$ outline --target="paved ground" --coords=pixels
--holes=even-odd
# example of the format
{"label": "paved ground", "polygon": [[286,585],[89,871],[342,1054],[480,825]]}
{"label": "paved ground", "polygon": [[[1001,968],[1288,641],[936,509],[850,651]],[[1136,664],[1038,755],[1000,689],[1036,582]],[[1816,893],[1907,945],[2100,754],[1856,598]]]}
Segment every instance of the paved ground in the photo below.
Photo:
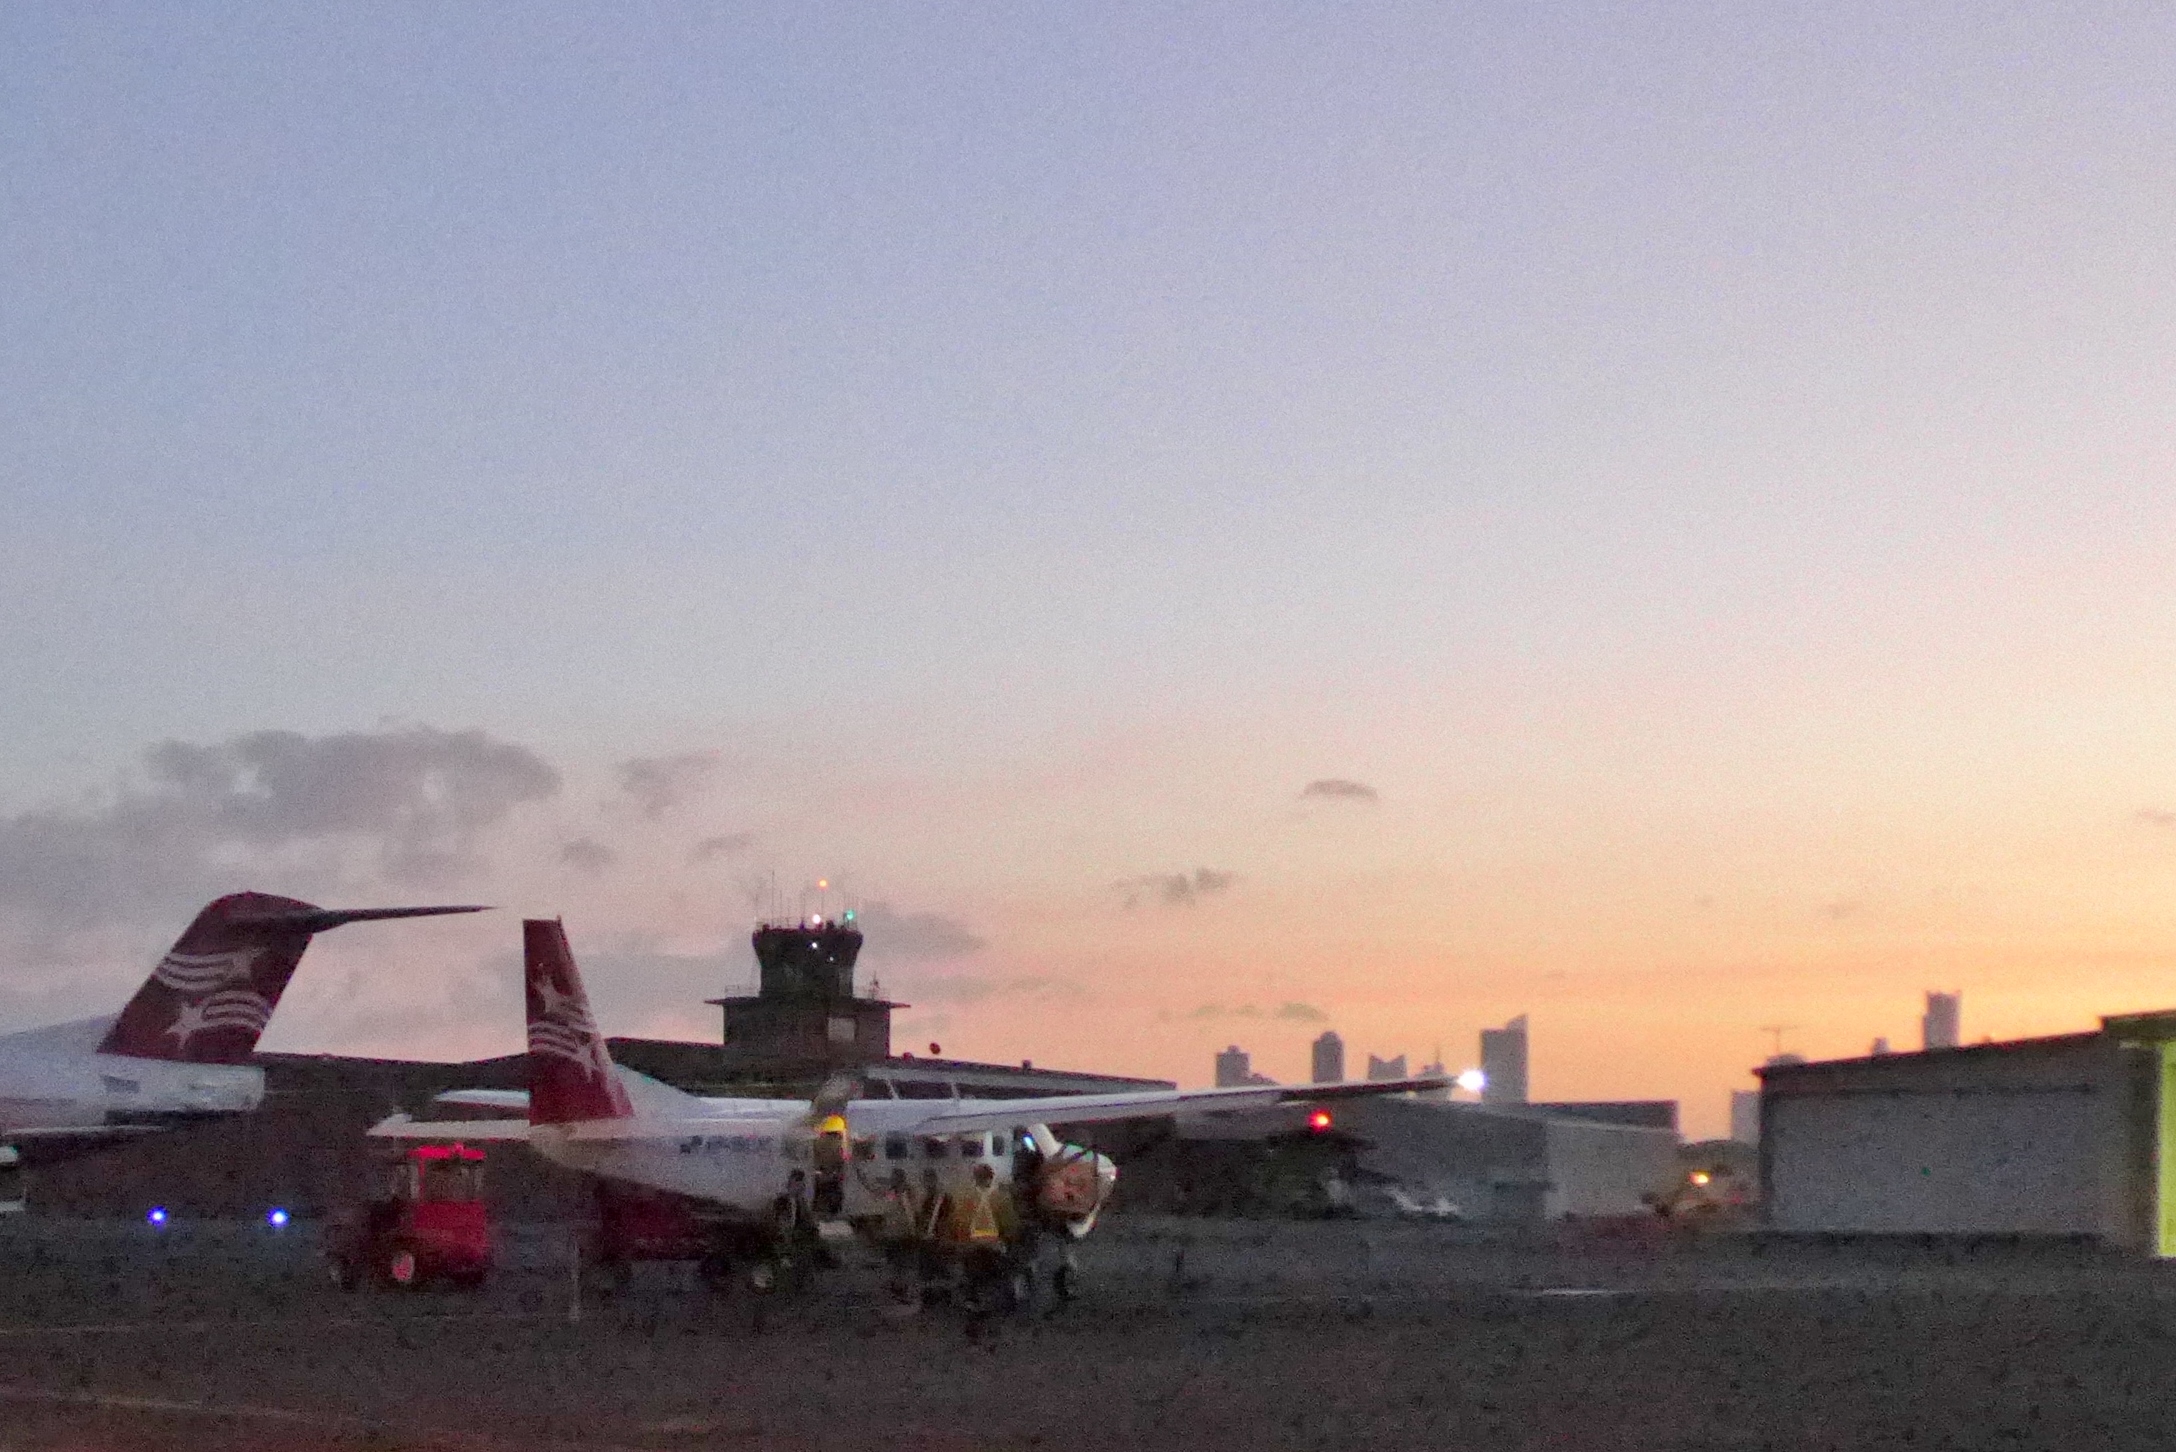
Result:
{"label": "paved ground", "polygon": [[482,1294],[340,1294],[321,1279],[309,1230],[14,1222],[0,1236],[0,1448],[485,1449],[550,1447],[855,1449],[1430,1447],[1469,1449],[2092,1448],[2176,1446],[2176,1280],[2149,1266],[2078,1251],[1852,1251],[1630,1240],[1551,1248],[1485,1244],[1432,1225],[1119,1222],[1090,1242],[1088,1297],[1067,1309],[975,1327],[948,1313],[889,1323],[872,1273],[838,1273],[809,1293],[764,1301],[699,1292],[673,1267],[653,1267],[612,1300],[586,1299],[576,1321],[556,1244],[525,1236],[512,1246],[513,1267]]}

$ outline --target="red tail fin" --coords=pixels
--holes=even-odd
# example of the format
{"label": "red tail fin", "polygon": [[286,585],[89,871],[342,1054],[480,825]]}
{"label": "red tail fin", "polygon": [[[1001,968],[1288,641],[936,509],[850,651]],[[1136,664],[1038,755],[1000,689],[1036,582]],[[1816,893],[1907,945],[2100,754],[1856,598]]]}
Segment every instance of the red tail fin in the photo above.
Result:
{"label": "red tail fin", "polygon": [[632,1108],[592,1016],[587,998],[561,923],[551,920],[524,920],[530,1122],[538,1124],[632,1117]]}
{"label": "red tail fin", "polygon": [[298,900],[246,891],[219,898],[203,909],[122,1011],[98,1049],[101,1053],[197,1063],[243,1063],[249,1058],[314,933],[351,921],[481,910],[470,906],[327,911]]}

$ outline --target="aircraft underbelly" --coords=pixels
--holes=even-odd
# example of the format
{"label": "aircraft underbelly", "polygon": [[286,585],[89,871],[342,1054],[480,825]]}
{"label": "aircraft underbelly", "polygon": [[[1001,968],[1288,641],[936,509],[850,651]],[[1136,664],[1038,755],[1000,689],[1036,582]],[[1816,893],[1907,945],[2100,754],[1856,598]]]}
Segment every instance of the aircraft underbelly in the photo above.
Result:
{"label": "aircraft underbelly", "polygon": [[0,1134],[27,1129],[95,1129],[105,1125],[105,1117],[99,1106],[81,1100],[10,1093],[0,1089]]}
{"label": "aircraft underbelly", "polygon": [[578,1171],[684,1195],[759,1214],[767,1212],[775,1198],[786,1189],[786,1179],[793,1166],[782,1158],[702,1153],[698,1150],[683,1151],[676,1143],[541,1138],[533,1143],[550,1159]]}

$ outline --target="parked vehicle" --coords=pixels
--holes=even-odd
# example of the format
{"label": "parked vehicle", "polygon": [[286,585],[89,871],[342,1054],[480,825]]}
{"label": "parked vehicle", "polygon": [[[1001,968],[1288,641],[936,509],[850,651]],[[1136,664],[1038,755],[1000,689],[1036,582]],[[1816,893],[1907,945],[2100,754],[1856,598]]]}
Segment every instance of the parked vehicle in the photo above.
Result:
{"label": "parked vehicle", "polygon": [[328,1229],[326,1250],[332,1280],[343,1289],[353,1290],[367,1279],[393,1288],[416,1289],[436,1282],[471,1289],[482,1286],[493,1264],[489,1220],[482,1194],[485,1153],[457,1143],[414,1145],[390,1165],[376,1197],[358,1210],[336,1215]]}

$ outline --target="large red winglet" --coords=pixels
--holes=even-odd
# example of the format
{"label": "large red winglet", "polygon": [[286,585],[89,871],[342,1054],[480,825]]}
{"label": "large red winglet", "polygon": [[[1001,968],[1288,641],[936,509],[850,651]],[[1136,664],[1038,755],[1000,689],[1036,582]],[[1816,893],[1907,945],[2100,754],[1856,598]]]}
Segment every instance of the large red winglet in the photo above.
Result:
{"label": "large red winglet", "polygon": [[547,1124],[632,1117],[632,1108],[595,1022],[561,922],[554,920],[524,920],[524,931],[530,1123]]}
{"label": "large red winglet", "polygon": [[481,911],[470,906],[326,910],[295,899],[245,891],[219,898],[203,908],[116,1019],[99,1048],[100,1053],[195,1063],[242,1063],[248,1060],[313,935],[348,922]]}

